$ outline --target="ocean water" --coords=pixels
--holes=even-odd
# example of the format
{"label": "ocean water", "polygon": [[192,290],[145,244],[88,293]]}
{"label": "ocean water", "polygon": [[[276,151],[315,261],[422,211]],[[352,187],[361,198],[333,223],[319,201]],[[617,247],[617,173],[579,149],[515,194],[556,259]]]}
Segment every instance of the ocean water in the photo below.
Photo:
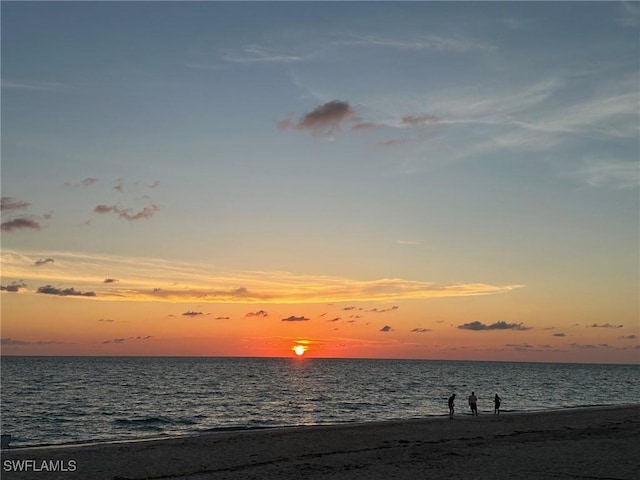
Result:
{"label": "ocean water", "polygon": [[447,398],[455,392],[457,414],[468,414],[467,396],[475,390],[480,414],[493,412],[493,396],[497,393],[502,397],[502,412],[525,411],[633,403],[640,402],[640,365],[555,364],[397,360],[315,359],[113,357],[1,357],[1,430],[12,435],[12,447],[83,442],[109,441],[192,434],[228,429],[321,424],[415,418],[448,415]]}

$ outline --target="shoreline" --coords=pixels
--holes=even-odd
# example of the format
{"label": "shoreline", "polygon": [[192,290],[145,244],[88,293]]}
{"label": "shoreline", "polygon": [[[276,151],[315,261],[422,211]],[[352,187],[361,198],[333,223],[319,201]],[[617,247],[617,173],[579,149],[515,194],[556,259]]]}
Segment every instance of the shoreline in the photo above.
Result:
{"label": "shoreline", "polygon": [[[601,478],[633,479],[640,467],[640,404],[480,415],[476,417],[462,414],[451,420],[446,416],[404,420],[239,430],[126,442],[8,449],[2,451],[2,479],[55,479],[88,478],[99,480],[187,479],[192,480],[217,479],[231,480],[248,479],[275,480],[292,478],[321,479],[365,479],[372,480],[459,477],[472,474],[474,478]],[[27,465],[30,460],[31,470],[26,472],[8,471],[7,466]],[[43,462],[59,471],[34,471]]]}
{"label": "shoreline", "polygon": [[[161,441],[239,432],[249,432],[267,430],[347,426],[361,426],[392,423],[415,422],[425,422],[448,418],[448,414],[444,413],[437,415],[428,415],[417,417],[365,421],[349,421],[334,423],[308,424],[278,425],[273,426],[227,427],[214,428],[198,432],[179,434],[171,434],[156,436],[110,439],[102,439],[43,444],[38,445],[12,446],[1,450],[2,452],[50,449],[78,448],[104,445],[123,444]],[[560,407],[550,409],[514,410],[501,410],[501,416],[537,414],[549,412],[559,412],[589,410],[602,410],[633,407],[640,407],[640,404],[616,404]],[[460,419],[473,416],[465,407],[461,413],[456,411],[455,418]],[[480,410],[480,416],[494,416],[491,410]]]}

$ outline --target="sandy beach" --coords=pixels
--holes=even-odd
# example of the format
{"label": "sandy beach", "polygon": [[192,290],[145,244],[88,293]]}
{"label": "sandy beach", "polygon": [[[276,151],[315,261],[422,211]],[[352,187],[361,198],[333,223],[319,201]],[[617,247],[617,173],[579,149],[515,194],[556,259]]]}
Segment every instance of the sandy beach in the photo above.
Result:
{"label": "sandy beach", "polygon": [[[640,405],[492,415],[472,417],[464,412],[452,420],[442,417],[389,422],[282,428],[214,433],[205,435],[157,440],[76,446],[11,449],[2,451],[2,479],[69,479],[76,478],[102,480],[167,479],[261,479],[433,479],[470,477],[476,479],[546,479],[561,478],[636,479],[640,469]],[[28,468],[29,472],[15,472],[19,468]]]}

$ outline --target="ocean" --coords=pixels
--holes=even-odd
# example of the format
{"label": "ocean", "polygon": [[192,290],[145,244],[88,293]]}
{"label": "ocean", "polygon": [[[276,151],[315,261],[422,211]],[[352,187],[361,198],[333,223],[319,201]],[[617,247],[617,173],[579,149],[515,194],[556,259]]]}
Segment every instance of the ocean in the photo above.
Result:
{"label": "ocean", "polygon": [[457,393],[456,415],[469,415],[467,397],[473,390],[477,396],[480,415],[493,413],[493,397],[497,392],[502,399],[502,412],[528,411],[636,403],[640,401],[640,365],[562,364],[452,361],[284,358],[94,357],[1,357],[1,431],[12,435],[11,447],[141,439],[145,438],[196,434],[223,430],[405,419],[448,415],[447,400],[452,393]]}

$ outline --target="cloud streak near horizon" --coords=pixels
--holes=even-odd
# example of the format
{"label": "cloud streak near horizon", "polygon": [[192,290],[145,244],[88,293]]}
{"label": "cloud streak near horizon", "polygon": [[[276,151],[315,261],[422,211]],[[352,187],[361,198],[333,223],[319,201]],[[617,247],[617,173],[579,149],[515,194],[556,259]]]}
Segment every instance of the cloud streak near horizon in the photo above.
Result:
{"label": "cloud streak near horizon", "polygon": [[[6,249],[2,254],[2,268],[4,278],[46,282],[48,287],[57,283],[72,283],[90,291],[100,300],[129,301],[215,302],[246,303],[300,303],[315,302],[378,301],[488,295],[504,293],[523,287],[522,285],[493,285],[481,283],[442,285],[430,282],[401,279],[380,279],[366,281],[341,277],[296,274],[288,272],[217,271],[206,266],[148,258],[136,258],[64,252],[24,252]],[[59,259],[59,267],[52,271],[33,268],[34,258],[53,258]],[[115,284],[104,284],[105,272],[117,272],[119,281]]]}

